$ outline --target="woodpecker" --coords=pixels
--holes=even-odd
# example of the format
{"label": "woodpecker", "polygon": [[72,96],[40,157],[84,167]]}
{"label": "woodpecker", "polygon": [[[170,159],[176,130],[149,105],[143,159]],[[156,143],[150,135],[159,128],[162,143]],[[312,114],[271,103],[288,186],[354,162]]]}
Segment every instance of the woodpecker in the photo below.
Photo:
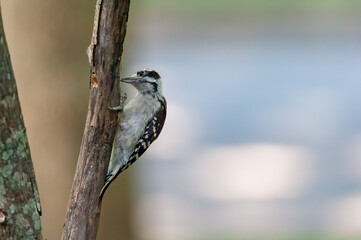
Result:
{"label": "woodpecker", "polygon": [[166,116],[166,101],[162,93],[162,81],[160,76],[155,70],[145,69],[138,72],[130,77],[121,79],[121,81],[132,85],[136,88],[137,92],[136,96],[132,99],[129,102],[125,107],[119,106],[109,109],[120,110],[121,112],[114,139],[110,161],[105,182],[100,194],[101,198],[109,185],[119,174],[135,162],[148,148],[155,139],[159,136],[164,124]]}

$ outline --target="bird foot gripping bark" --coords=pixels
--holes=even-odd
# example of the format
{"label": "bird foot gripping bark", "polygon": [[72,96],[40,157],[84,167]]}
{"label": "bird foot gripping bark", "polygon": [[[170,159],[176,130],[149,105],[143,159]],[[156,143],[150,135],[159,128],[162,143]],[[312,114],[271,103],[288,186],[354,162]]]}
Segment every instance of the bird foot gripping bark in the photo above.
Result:
{"label": "bird foot gripping bark", "polygon": [[111,97],[110,100],[110,104],[108,105],[108,109],[116,111],[122,111],[124,107],[124,104],[127,98],[127,94],[120,89],[120,81],[118,78],[115,82],[115,85],[112,91]]}

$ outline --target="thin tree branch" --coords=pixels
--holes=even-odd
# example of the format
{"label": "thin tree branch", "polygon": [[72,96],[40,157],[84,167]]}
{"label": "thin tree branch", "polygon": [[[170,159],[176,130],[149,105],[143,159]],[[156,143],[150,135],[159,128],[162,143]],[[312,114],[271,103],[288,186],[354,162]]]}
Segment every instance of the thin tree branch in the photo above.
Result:
{"label": "thin tree branch", "polygon": [[41,214],[39,198],[32,161],[19,101],[16,84],[4,31],[0,5],[0,239],[42,239],[41,230],[40,214]]}
{"label": "thin tree branch", "polygon": [[98,228],[100,215],[101,205],[99,198],[100,191],[104,183],[117,121],[117,116],[114,111],[108,109],[111,94],[115,80],[120,70],[120,64],[128,17],[130,0],[98,0],[96,6],[92,39],[88,51],[89,60],[91,65],[90,88],[90,95],[87,118],[76,171],[72,189],[62,236],[63,240],[75,239],[80,240],[91,240],[95,239]]}

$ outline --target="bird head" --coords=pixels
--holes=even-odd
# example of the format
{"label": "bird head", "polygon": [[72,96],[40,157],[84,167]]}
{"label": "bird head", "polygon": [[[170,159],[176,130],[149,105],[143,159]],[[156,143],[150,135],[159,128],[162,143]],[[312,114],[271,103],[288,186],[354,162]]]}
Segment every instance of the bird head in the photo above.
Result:
{"label": "bird head", "polygon": [[153,94],[154,95],[158,94],[162,95],[162,81],[160,76],[156,71],[148,69],[143,69],[145,70],[141,70],[129,77],[121,79],[122,82],[128,83],[132,85],[141,93]]}

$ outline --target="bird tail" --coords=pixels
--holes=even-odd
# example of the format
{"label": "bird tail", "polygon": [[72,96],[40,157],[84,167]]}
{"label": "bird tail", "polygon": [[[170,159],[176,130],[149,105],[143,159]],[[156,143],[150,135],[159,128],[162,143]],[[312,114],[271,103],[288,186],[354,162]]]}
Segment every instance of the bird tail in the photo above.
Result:
{"label": "bird tail", "polygon": [[109,186],[111,182],[115,179],[115,175],[111,173],[110,173],[106,176],[105,183],[102,188],[99,196],[99,199],[102,200],[102,198],[106,190]]}
{"label": "bird tail", "polygon": [[101,200],[106,190],[112,182],[112,181],[116,179],[116,178],[122,170],[122,162],[124,162],[124,153],[123,153],[121,145],[119,144],[117,140],[117,135],[114,140],[112,151],[109,163],[107,176],[106,177],[105,182],[99,196],[100,201]]}

